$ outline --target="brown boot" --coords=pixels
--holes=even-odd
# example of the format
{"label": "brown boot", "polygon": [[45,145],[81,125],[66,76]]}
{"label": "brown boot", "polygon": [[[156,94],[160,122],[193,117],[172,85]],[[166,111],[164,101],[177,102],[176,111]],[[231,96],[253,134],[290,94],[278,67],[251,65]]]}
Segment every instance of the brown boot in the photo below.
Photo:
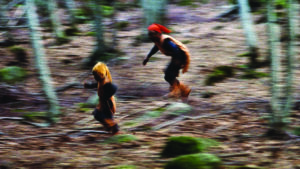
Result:
{"label": "brown boot", "polygon": [[180,96],[180,84],[176,83],[174,83],[170,88],[170,93],[168,95],[169,98],[179,98]]}
{"label": "brown boot", "polygon": [[191,90],[188,86],[183,84],[184,83],[180,83],[180,87],[178,88],[180,88],[181,96],[183,99],[186,99],[189,95],[191,91]]}

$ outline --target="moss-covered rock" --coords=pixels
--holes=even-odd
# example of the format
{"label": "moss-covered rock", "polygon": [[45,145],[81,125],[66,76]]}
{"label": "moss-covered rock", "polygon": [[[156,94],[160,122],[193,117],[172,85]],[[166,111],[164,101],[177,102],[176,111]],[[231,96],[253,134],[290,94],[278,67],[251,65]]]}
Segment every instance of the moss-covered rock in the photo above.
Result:
{"label": "moss-covered rock", "polygon": [[192,107],[189,105],[184,103],[178,102],[174,102],[176,103],[173,103],[168,106],[167,106],[165,111],[168,112],[169,115],[179,116],[180,115],[190,113],[192,111]]}
{"label": "moss-covered rock", "polygon": [[10,67],[5,67],[1,69],[0,70],[0,81],[3,82],[9,83],[11,84],[24,80],[25,76],[26,78],[26,73],[25,69],[21,68],[22,67],[12,66],[8,66]]}
{"label": "moss-covered rock", "polygon": [[105,141],[105,143],[109,143],[118,144],[122,143],[131,142],[137,140],[137,138],[133,135],[127,134],[123,134],[121,135],[116,135],[109,138]]}
{"label": "moss-covered rock", "polygon": [[227,78],[230,77],[234,76],[234,71],[233,67],[227,66],[219,66],[215,68],[212,73],[209,74],[206,78],[204,84],[207,85],[213,85],[218,82],[222,81]]}
{"label": "moss-covered rock", "polygon": [[178,137],[170,137],[167,142],[161,154],[162,157],[174,157],[182,155],[198,153],[202,152],[209,147],[214,146],[218,144],[216,141],[210,139],[202,138],[197,138],[186,136],[180,136]]}
{"label": "moss-covered rock", "polygon": [[204,153],[199,153],[197,154],[185,155],[177,157],[166,164],[165,169],[213,169],[218,168],[221,164],[221,160],[216,156],[212,154]]}

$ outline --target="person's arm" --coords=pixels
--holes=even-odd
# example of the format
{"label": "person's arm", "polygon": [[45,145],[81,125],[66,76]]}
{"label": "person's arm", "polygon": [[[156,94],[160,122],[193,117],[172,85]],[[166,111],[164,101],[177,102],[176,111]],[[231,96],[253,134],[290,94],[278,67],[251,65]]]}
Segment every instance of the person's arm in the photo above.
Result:
{"label": "person's arm", "polygon": [[112,83],[106,83],[103,87],[103,97],[106,101],[107,100],[115,94],[117,90],[117,85],[116,85]]}
{"label": "person's arm", "polygon": [[154,54],[159,50],[157,46],[155,44],[153,47],[146,57],[143,62],[143,65],[146,65],[152,55]]}
{"label": "person's arm", "polygon": [[98,86],[98,82],[94,81],[95,82],[88,82],[84,83],[84,88],[93,89],[93,88],[97,88]]}
{"label": "person's arm", "polygon": [[165,39],[163,43],[163,48],[172,53],[173,56],[180,56],[182,53],[181,49],[172,41],[169,39]]}

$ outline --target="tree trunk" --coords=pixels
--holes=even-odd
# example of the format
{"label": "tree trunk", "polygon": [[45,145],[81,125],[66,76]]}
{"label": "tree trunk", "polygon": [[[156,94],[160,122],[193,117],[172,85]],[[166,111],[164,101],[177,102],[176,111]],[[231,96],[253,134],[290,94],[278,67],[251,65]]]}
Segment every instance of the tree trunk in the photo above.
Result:
{"label": "tree trunk", "polygon": [[71,25],[73,27],[75,27],[76,23],[76,6],[74,1],[72,0],[66,0],[65,4],[66,4],[67,9],[69,13],[70,26]]}
{"label": "tree trunk", "polygon": [[93,52],[89,57],[84,60],[84,65],[86,66],[90,66],[94,65],[97,61],[101,59],[101,56],[105,53],[106,49],[105,43],[104,40],[104,32],[102,22],[102,18],[101,5],[99,1],[100,0],[91,0],[90,3],[90,7],[92,8],[94,19],[94,29],[96,33],[96,44],[95,48]]}
{"label": "tree trunk", "polygon": [[[284,135],[287,124],[287,114],[283,111],[290,109],[291,99],[292,71],[292,64],[290,63],[288,64],[287,69],[288,76],[288,80],[285,84],[284,82],[286,91],[284,91],[280,83],[283,76],[281,72],[282,70],[281,59],[280,51],[281,53],[280,36],[280,28],[277,23],[277,19],[275,11],[274,6],[276,0],[269,0],[267,4],[268,31],[269,41],[269,50],[271,62],[271,96],[272,94],[271,101],[271,115],[269,123],[270,125],[270,130],[267,132],[273,137],[283,137]],[[292,61],[292,57],[287,56],[288,60]],[[286,95],[285,92],[289,92]],[[290,99],[289,101],[286,99]]]}
{"label": "tree trunk", "polygon": [[296,11],[298,4],[293,0],[288,0],[287,17],[288,15],[288,33],[287,52],[287,66],[286,70],[287,74],[285,82],[286,82],[285,91],[285,97],[284,97],[286,101],[284,105],[283,106],[283,112],[286,117],[288,116],[291,110],[291,106],[293,101],[293,79],[294,59],[294,55],[295,37],[296,37],[295,30],[296,26],[297,28],[296,19]]}
{"label": "tree trunk", "polygon": [[249,48],[250,58],[250,67],[254,68],[255,67],[257,66],[257,57],[259,56],[258,51],[258,45],[256,33],[255,33],[252,19],[249,5],[248,0],[238,0],[239,7],[239,11],[241,20],[246,38],[247,44]]}
{"label": "tree trunk", "polygon": [[56,39],[58,43],[64,43],[66,40],[66,38],[63,30],[62,27],[61,21],[58,19],[60,18],[58,14],[57,13],[57,5],[55,0],[48,0],[48,8],[50,15],[50,17],[51,21],[53,30],[55,34]]}
{"label": "tree trunk", "polygon": [[7,6],[9,5],[5,5],[5,1],[4,0],[0,0],[0,26],[6,27],[5,28],[6,30],[4,34],[5,38],[5,42],[3,42],[4,44],[10,46],[8,45],[13,45],[14,41],[12,34],[10,33],[11,29],[11,27],[10,29],[8,25],[7,27],[7,24],[9,20],[8,18],[9,18],[7,11]]}
{"label": "tree trunk", "polygon": [[167,0],[162,0],[158,1],[152,0],[141,0],[141,4],[144,12],[144,24],[143,35],[146,36],[147,36],[147,28],[150,24],[155,23],[161,24],[165,24],[166,13],[167,9]]}
{"label": "tree trunk", "polygon": [[60,114],[58,100],[56,94],[52,85],[52,81],[50,75],[50,71],[47,62],[44,49],[42,40],[40,36],[41,34],[39,27],[38,17],[36,12],[36,8],[34,2],[34,0],[26,0],[26,5],[28,21],[29,26],[30,30],[31,40],[33,48],[36,64],[38,70],[40,75],[40,79],[43,87],[43,90],[48,100],[49,104],[49,111],[48,118],[50,122],[55,122],[56,117]]}

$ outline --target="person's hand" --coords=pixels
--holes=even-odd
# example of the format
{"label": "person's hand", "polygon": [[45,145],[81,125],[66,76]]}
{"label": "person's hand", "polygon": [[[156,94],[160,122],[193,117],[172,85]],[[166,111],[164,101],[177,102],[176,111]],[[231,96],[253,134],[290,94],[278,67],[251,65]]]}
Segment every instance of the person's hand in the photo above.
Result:
{"label": "person's hand", "polygon": [[149,60],[147,57],[145,60],[144,58],[143,65],[145,66]]}

